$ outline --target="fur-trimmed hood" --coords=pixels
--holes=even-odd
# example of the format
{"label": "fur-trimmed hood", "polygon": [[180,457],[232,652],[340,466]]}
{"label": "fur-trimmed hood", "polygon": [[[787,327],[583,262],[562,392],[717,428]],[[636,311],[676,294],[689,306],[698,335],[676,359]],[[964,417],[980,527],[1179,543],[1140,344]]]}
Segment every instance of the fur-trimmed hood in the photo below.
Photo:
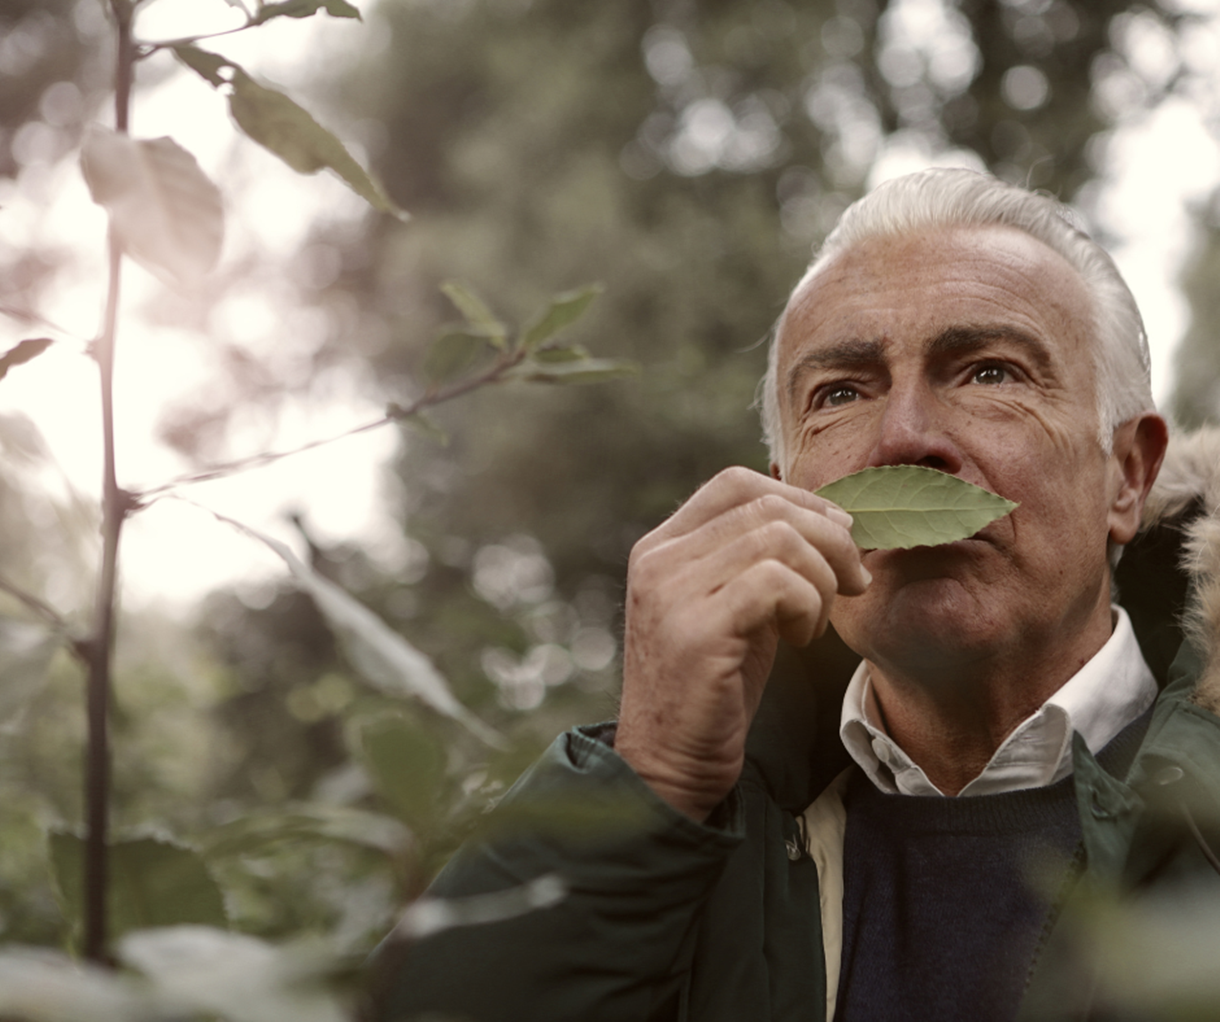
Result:
{"label": "fur-trimmed hood", "polygon": [[1180,622],[1187,636],[1203,653],[1205,667],[1192,698],[1195,703],[1220,715],[1220,428],[1213,427],[1171,437],[1163,466],[1144,507],[1141,535],[1168,528],[1176,532],[1181,549],[1179,568],[1184,571],[1190,583]]}

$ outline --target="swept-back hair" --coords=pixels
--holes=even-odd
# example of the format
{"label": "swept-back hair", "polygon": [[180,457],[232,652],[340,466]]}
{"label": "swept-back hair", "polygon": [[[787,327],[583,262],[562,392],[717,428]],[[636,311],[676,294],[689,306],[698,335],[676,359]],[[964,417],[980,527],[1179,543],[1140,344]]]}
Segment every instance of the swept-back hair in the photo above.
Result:
{"label": "swept-back hair", "polygon": [[887,181],[849,207],[823,244],[792,293],[772,337],[767,372],[761,384],[762,423],[772,460],[786,471],[785,445],[779,407],[778,353],[787,313],[796,294],[834,258],[866,239],[915,233],[943,227],[1002,225],[1022,230],[1060,254],[1077,270],[1093,300],[1094,359],[1099,443],[1108,454],[1116,426],[1153,405],[1148,348],[1143,322],[1134,298],[1110,256],[1073,223],[1072,212],[1051,197],[1034,193],[972,170],[935,168]]}

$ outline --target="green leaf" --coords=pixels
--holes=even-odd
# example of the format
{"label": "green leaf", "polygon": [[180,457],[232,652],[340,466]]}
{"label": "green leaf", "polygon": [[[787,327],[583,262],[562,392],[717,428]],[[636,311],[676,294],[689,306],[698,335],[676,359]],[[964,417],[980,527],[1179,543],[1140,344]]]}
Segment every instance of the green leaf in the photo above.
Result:
{"label": "green leaf", "polygon": [[362,759],[378,792],[401,817],[416,829],[426,829],[434,822],[440,803],[440,787],[444,780],[446,759],[445,751],[438,741],[417,724],[401,717],[382,717],[364,726],[359,736]]}
{"label": "green leaf", "polygon": [[585,312],[592,301],[604,289],[598,284],[591,284],[576,290],[560,294],[554,297],[549,305],[522,334],[521,345],[527,350],[533,349],[579,319]]}
{"label": "green leaf", "polygon": [[579,345],[548,345],[536,349],[531,356],[531,360],[536,363],[560,363],[587,360],[590,356],[586,349]]}
{"label": "green leaf", "polygon": [[449,442],[449,435],[439,423],[423,409],[409,412],[401,407],[392,403],[387,409],[387,415],[396,421],[404,423],[415,428],[443,446],[447,446]]}
{"label": "green leaf", "polygon": [[303,18],[312,16],[320,9],[324,10],[333,17],[362,19],[359,10],[344,0],[284,0],[284,2],[268,3],[263,5],[251,21],[251,26],[257,26],[275,17],[284,16],[295,18]]}
{"label": "green leaf", "polygon": [[636,374],[640,371],[637,364],[627,360],[586,358],[578,360],[557,362],[540,362],[532,360],[523,363],[508,374],[513,378],[534,382],[573,384],[591,384]]}
{"label": "green leaf", "polygon": [[237,67],[227,59],[219,55],[192,45],[185,44],[173,47],[173,52],[179,60],[215,87],[219,87],[227,82],[227,78],[220,73],[225,67]]}
{"label": "green leaf", "polygon": [[156,275],[186,284],[194,284],[214,267],[219,258],[224,230],[224,215],[220,192],[202,171],[193,156],[167,136],[152,140],[137,140],[94,124],[87,130],[81,154],[82,169],[94,201],[106,208],[126,253]]}
{"label": "green leaf", "polygon": [[47,350],[53,343],[51,338],[42,337],[31,339],[22,340],[0,358],[0,381],[4,378],[12,367],[29,362]]}
{"label": "green leaf", "polygon": [[[113,938],[132,930],[185,923],[196,923],[226,927],[227,919],[222,895],[201,856],[192,849],[164,839],[145,837],[114,842],[109,847],[109,882],[107,892],[109,936]],[[51,860],[66,916],[73,923],[82,918],[84,841],[76,835],[54,831],[50,836]]]}
{"label": "green leaf", "polygon": [[298,173],[311,174],[325,168],[331,169],[357,193],[376,209],[404,219],[408,215],[395,205],[332,133],[321,126],[310,114],[282,92],[258,84],[243,70],[234,66],[229,106],[234,119],[246,135],[278,156]]}
{"label": "green leaf", "polygon": [[204,851],[209,860],[227,857],[268,853],[278,842],[338,842],[373,849],[388,855],[399,855],[412,843],[411,833],[400,821],[389,816],[349,806],[312,802],[291,804],[282,809],[244,816],[211,829],[207,836]]}
{"label": "green leaf", "polygon": [[506,348],[507,326],[495,316],[485,302],[465,283],[453,280],[443,282],[440,289],[453,303],[475,330],[483,335],[497,348]]}
{"label": "green leaf", "polygon": [[430,660],[370,610],[337,585],[308,566],[285,544],[234,519],[212,511],[215,517],[267,546],[285,562],[299,587],[309,594],[328,624],[340,639],[355,671],[376,690],[390,696],[412,698],[457,721],[490,746],[500,749],[504,744],[503,737],[469,711],[454,695],[445,679]]}
{"label": "green leaf", "polygon": [[423,371],[431,383],[438,384],[450,381],[460,376],[476,363],[479,355],[486,352],[493,339],[478,330],[455,327],[447,330],[433,343],[424,361]]}
{"label": "green leaf", "polygon": [[866,469],[844,477],[817,490],[818,495],[834,502],[853,516],[852,536],[858,546],[864,549],[900,549],[949,543],[972,536],[989,523],[1011,512],[1018,504],[954,476],[921,466],[885,466]]}

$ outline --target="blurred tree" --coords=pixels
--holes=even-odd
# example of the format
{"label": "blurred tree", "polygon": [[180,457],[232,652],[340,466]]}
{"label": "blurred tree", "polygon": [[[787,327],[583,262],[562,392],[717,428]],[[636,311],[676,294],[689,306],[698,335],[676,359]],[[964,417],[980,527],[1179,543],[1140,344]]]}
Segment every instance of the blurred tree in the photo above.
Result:
{"label": "blurred tree", "polygon": [[[598,350],[635,357],[645,368],[641,378],[595,389],[529,393],[523,415],[520,393],[487,393],[438,417],[453,439],[447,449],[411,436],[401,467],[408,531],[431,552],[405,631],[436,654],[471,695],[481,672],[505,678],[490,650],[507,647],[524,663],[538,636],[493,639],[493,618],[474,583],[479,552],[532,536],[542,541],[560,600],[572,601],[586,588],[615,596],[631,544],[717,469],[733,462],[767,468],[751,403],[764,360],[761,343],[814,245],[873,176],[938,157],[975,162],[1006,178],[1044,187],[1071,201],[1094,176],[1097,144],[1123,109],[1115,104],[1115,76],[1129,73],[1122,19],[1135,8],[1173,34],[1186,16],[1143,4],[1026,0],[961,3],[853,0],[809,4],[640,2],[577,10],[556,0],[473,0],[460,4],[384,0],[373,12],[390,40],[379,60],[363,62],[337,82],[334,102],[374,114],[356,126],[393,195],[414,214],[406,227],[379,222],[360,238],[318,237],[337,269],[317,297],[333,325],[320,365],[355,355],[372,359],[387,399],[417,391],[424,340],[454,314],[437,289],[446,277],[472,280],[498,311],[526,317],[551,288],[599,280],[606,289],[581,331]],[[1149,87],[1137,95],[1142,108],[1152,108],[1167,92]]]}
{"label": "blurred tree", "polygon": [[1171,409],[1176,421],[1183,426],[1194,427],[1206,422],[1220,422],[1220,290],[1216,287],[1220,276],[1220,223],[1217,218],[1216,196],[1202,215],[1195,250],[1183,274],[1182,290],[1190,306],[1190,322],[1176,355],[1177,386]]}

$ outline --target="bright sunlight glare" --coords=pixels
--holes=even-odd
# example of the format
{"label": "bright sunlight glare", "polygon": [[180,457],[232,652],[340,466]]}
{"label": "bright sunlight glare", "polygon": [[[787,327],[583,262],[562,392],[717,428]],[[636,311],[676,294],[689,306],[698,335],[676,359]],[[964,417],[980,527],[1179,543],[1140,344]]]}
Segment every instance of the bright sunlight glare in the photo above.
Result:
{"label": "bright sunlight glare", "polygon": [[[136,488],[153,486],[190,471],[192,466],[156,436],[167,411],[202,394],[225,402],[218,344],[231,346],[280,372],[309,354],[309,335],[322,339],[316,312],[299,311],[291,261],[312,228],[325,220],[351,221],[364,214],[364,204],[333,176],[300,177],[233,129],[221,94],[191,73],[170,73],[173,57],[160,53],[145,71],[162,82],[136,92],[131,131],[138,138],[169,136],[192,153],[226,195],[226,234],[222,266],[251,261],[258,286],[234,289],[211,313],[212,337],[166,322],[167,287],[130,261],[125,264],[115,394],[119,485]],[[212,509],[299,546],[302,538],[286,521],[290,514],[303,514],[312,534],[327,542],[356,539],[391,569],[403,552],[391,475],[383,470],[400,443],[396,430],[388,427],[224,479],[183,488],[180,499],[163,498],[132,518],[123,536],[124,599],[183,608],[216,586],[283,575],[283,566],[271,553],[195,506]],[[83,351],[99,326],[105,287],[105,213],[91,201],[75,159],[25,167],[17,187],[3,197],[7,244],[51,246],[72,254],[40,312],[77,340],[60,344],[6,381],[0,411],[22,411],[40,428],[63,473],[86,501],[96,501],[100,490],[100,419],[96,369]],[[208,44],[274,84],[296,86],[316,60],[337,59],[350,47],[367,47],[378,35],[371,25],[319,17],[307,20],[285,19]],[[309,387],[308,399],[290,399],[281,414],[238,414],[223,459],[296,447],[377,418],[381,410],[363,397],[355,379]],[[232,28],[243,20],[239,12],[221,1],[164,0],[149,7],[139,26],[142,38],[162,39]],[[4,349],[36,329],[3,324]]]}

